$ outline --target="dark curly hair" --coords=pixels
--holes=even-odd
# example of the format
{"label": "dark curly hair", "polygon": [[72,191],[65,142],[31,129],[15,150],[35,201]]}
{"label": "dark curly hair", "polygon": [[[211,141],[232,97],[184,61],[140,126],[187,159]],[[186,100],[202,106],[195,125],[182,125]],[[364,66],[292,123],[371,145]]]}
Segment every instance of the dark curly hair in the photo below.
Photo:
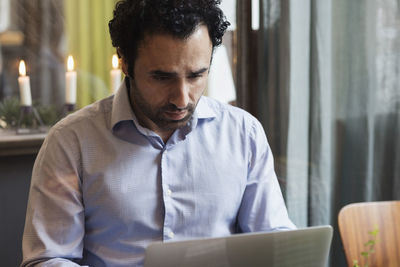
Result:
{"label": "dark curly hair", "polygon": [[138,47],[146,35],[164,33],[183,39],[189,37],[195,30],[197,26],[203,24],[207,26],[213,48],[221,44],[223,35],[230,24],[226,19],[221,9],[219,8],[220,0],[122,0],[117,3],[113,14],[113,18],[109,23],[109,30],[113,46],[117,48],[127,62],[129,75],[133,77],[133,66],[137,56]]}

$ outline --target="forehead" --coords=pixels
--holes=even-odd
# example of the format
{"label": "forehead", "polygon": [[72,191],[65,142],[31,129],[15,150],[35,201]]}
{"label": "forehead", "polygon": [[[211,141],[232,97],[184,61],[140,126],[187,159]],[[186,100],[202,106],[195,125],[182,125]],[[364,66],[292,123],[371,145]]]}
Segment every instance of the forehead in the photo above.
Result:
{"label": "forehead", "polygon": [[201,25],[196,28],[188,37],[183,39],[167,34],[154,34],[146,35],[138,48],[138,52],[136,62],[142,65],[137,67],[145,67],[151,65],[155,67],[161,67],[166,68],[170,66],[179,66],[183,64],[193,64],[191,65],[208,63],[211,59],[212,49],[212,43],[208,33],[207,26]]}

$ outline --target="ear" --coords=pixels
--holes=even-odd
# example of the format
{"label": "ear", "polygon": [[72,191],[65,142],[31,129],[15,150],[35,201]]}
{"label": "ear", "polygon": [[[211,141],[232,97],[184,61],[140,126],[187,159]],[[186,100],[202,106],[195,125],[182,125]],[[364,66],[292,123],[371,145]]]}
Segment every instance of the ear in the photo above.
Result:
{"label": "ear", "polygon": [[125,76],[129,77],[128,72],[128,66],[127,61],[121,52],[119,48],[117,48],[117,54],[120,60],[120,62],[121,68],[123,72],[125,75]]}
{"label": "ear", "polygon": [[125,75],[125,76],[129,77],[128,70],[128,65],[124,57],[122,57],[121,60],[121,68],[123,72]]}

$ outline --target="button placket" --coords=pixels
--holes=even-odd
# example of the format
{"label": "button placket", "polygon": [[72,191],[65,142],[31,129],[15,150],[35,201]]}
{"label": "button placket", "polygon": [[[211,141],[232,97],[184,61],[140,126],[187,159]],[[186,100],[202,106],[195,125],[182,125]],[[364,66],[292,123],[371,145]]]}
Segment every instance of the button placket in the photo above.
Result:
{"label": "button placket", "polygon": [[163,232],[164,240],[172,239],[175,235],[173,231],[171,229],[173,224],[173,220],[172,216],[173,210],[171,205],[171,201],[172,191],[169,187],[169,181],[168,160],[168,156],[169,152],[168,152],[166,147],[165,146],[162,152],[161,169],[161,173],[162,177],[161,178],[162,182],[163,198],[165,210],[165,215],[164,219]]}
{"label": "button placket", "polygon": [[166,193],[168,197],[171,197],[172,195],[172,191],[169,189],[167,189]]}
{"label": "button placket", "polygon": [[170,231],[168,234],[168,237],[172,239],[176,236],[175,235],[174,232]]}

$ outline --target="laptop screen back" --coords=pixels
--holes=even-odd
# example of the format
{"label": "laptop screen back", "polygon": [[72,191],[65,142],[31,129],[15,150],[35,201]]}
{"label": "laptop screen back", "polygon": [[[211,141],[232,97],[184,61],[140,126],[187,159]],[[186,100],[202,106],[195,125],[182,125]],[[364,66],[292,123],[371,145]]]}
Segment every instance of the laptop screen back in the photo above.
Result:
{"label": "laptop screen back", "polygon": [[249,266],[256,267],[260,266],[277,267],[321,267],[326,266],[328,259],[329,252],[333,231],[331,226],[318,226],[294,230],[264,233],[266,232],[239,234],[226,237],[216,238],[208,238],[164,243],[160,242],[151,244],[146,250],[144,267],[151,267],[162,266],[169,267],[177,267],[181,266],[200,267],[238,267]]}

